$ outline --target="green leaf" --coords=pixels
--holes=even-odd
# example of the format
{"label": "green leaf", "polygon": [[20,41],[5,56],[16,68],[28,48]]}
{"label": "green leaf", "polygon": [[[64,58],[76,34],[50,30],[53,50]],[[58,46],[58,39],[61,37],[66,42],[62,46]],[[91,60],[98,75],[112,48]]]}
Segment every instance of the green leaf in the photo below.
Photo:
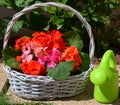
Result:
{"label": "green leaf", "polygon": [[87,53],[81,52],[82,65],[81,63],[80,67],[80,71],[84,71],[88,70],[90,62],[90,58],[88,54]]}
{"label": "green leaf", "polygon": [[97,15],[95,14],[93,14],[92,20],[97,21],[95,22],[99,21],[99,19]]}
{"label": "green leaf", "polygon": [[29,5],[30,5],[31,2],[35,0],[15,0],[15,2],[16,6],[21,7],[25,7]]}
{"label": "green leaf", "polygon": [[62,28],[63,24],[59,25],[57,25],[57,28],[58,30]]}
{"label": "green leaf", "polygon": [[10,46],[6,48],[2,51],[3,62],[4,60],[5,65],[7,65],[11,67],[11,68],[20,69],[20,63],[15,60],[17,59],[15,59],[18,54],[19,56],[19,52],[15,50],[11,47]]}
{"label": "green leaf", "polygon": [[49,23],[44,29],[43,27],[43,30],[48,31],[50,27]]}
{"label": "green leaf", "polygon": [[4,18],[0,20],[0,36],[4,36],[6,28],[7,25],[10,20],[10,18]]}
{"label": "green leaf", "polygon": [[67,14],[66,18],[67,16],[69,18],[74,16],[75,14],[72,12],[65,11],[67,12],[64,13],[68,12],[67,13],[66,16]]}
{"label": "green leaf", "polygon": [[0,0],[0,6],[6,6],[7,4],[6,0]]}
{"label": "green leaf", "polygon": [[101,16],[101,20],[105,25],[109,26],[110,24],[110,18],[107,16]]}
{"label": "green leaf", "polygon": [[6,7],[12,9],[14,9],[13,5],[14,3],[14,1],[10,0],[0,0],[0,6],[2,7]]}
{"label": "green leaf", "polygon": [[71,26],[71,28],[75,33],[79,33],[80,31],[77,27]]}
{"label": "green leaf", "polygon": [[17,21],[13,27],[12,30],[13,33],[16,33],[23,27],[24,21],[22,20],[18,21]]}
{"label": "green leaf", "polygon": [[74,67],[74,62],[72,61],[68,62],[60,62],[60,64],[59,64],[54,68],[47,68],[48,76],[50,76],[54,79],[57,80],[61,80],[62,79],[63,80],[69,77],[71,69],[72,71]]}
{"label": "green leaf", "polygon": [[65,3],[69,0],[62,0],[62,3],[65,4],[67,4]]}
{"label": "green leaf", "polygon": [[15,0],[15,2],[16,6],[20,7],[24,5],[23,4],[24,0]]}
{"label": "green leaf", "polygon": [[47,12],[55,14],[57,10],[56,7],[47,7]]}
{"label": "green leaf", "polygon": [[75,46],[81,51],[83,47],[83,42],[79,35],[76,33],[72,31],[69,31],[63,34],[66,34],[62,37],[66,40],[64,41],[67,42],[67,45],[71,45]]}
{"label": "green leaf", "polygon": [[57,16],[51,16],[51,20],[49,20],[53,22],[53,24],[58,25],[62,24],[64,21],[64,19],[60,18]]}

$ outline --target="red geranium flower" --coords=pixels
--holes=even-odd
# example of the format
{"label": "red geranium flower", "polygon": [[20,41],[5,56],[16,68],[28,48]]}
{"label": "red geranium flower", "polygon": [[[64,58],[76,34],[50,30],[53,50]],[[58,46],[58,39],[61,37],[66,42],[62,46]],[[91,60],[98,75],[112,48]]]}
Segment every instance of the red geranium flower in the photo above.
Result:
{"label": "red geranium flower", "polygon": [[53,30],[52,29],[51,34],[53,38],[54,45],[53,46],[58,49],[61,50],[63,50],[66,46],[65,42],[64,42],[63,38],[60,38],[64,35],[59,31],[57,30]]}
{"label": "red geranium flower", "polygon": [[30,37],[22,37],[17,40],[16,39],[15,48],[17,50],[21,49],[20,50],[24,47],[23,46],[30,42]]}
{"label": "red geranium flower", "polygon": [[78,49],[74,46],[69,46],[71,47],[68,47],[62,52],[61,59],[65,61],[74,61],[74,70],[72,71],[77,71],[79,66],[82,62],[82,58],[81,60]]}
{"label": "red geranium flower", "polygon": [[16,60],[17,62],[21,62],[21,56],[16,56]]}
{"label": "red geranium flower", "polygon": [[31,61],[27,63],[28,62],[24,62],[21,64],[21,68],[22,70],[25,74],[36,75],[46,75],[47,72],[46,71],[44,67],[45,66],[40,65],[37,61],[33,60],[31,60]]}
{"label": "red geranium flower", "polygon": [[36,41],[40,42],[41,46],[43,47],[47,47],[52,48],[53,47],[53,43],[52,39],[53,39],[51,35],[47,32],[36,32],[32,34],[33,38],[31,39],[34,41]]}

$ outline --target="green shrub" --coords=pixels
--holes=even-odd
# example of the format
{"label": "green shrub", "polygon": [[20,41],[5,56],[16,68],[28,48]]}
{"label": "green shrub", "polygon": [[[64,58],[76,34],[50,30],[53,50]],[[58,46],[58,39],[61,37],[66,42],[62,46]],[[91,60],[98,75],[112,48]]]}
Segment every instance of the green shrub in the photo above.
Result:
{"label": "green shrub", "polygon": [[[60,2],[69,5],[74,8],[82,14],[90,24],[92,28],[95,39],[96,47],[96,54],[101,54],[106,50],[113,47],[113,50],[116,50],[115,49],[113,45],[120,45],[120,40],[119,35],[120,35],[119,31],[119,27],[110,27],[112,21],[117,22],[115,21],[120,20],[120,16],[115,16],[113,14],[113,12],[111,12],[119,6],[118,0],[25,0],[27,1],[21,0],[1,0],[0,2],[0,6],[3,6],[16,11],[17,12],[24,8],[25,7],[37,2],[42,2],[49,1]],[[85,41],[83,42],[86,43],[83,50],[89,49],[88,48],[88,38],[86,30],[76,17],[71,12],[67,12],[59,8],[52,7],[52,8],[45,7],[42,9],[38,9],[30,12],[29,17],[23,16],[18,20],[13,28],[12,32],[15,33],[19,31],[22,27],[26,27],[32,30],[47,30],[55,28],[59,29],[63,31],[67,31],[72,30],[79,34]],[[6,17],[5,18],[0,20],[0,36],[3,36],[5,31],[5,29],[10,18]],[[114,18],[114,19],[110,17],[113,17],[114,16]]]}

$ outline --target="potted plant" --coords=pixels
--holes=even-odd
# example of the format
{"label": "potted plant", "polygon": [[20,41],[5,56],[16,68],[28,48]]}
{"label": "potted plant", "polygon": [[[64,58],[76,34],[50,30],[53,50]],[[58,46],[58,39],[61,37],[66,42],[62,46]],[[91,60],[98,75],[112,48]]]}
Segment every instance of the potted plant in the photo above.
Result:
{"label": "potted plant", "polygon": [[[22,10],[14,15],[12,19],[9,23],[7,27],[6,33],[4,39],[3,51],[2,52],[4,64],[4,68],[7,73],[9,81],[11,88],[14,92],[14,93],[23,98],[35,100],[56,98],[69,97],[77,95],[84,91],[87,83],[89,79],[89,74],[92,69],[92,62],[94,54],[94,41],[90,25],[88,23],[82,16],[80,13],[71,7],[70,6],[55,2],[47,2],[45,3],[37,3],[27,7]],[[46,7],[50,7],[52,6],[71,11],[75,15],[76,15],[85,27],[88,33],[90,39],[89,54],[85,53],[81,51],[83,47],[83,43],[80,37],[76,32],[70,31],[62,33],[62,32],[56,29],[46,31],[42,31],[34,32],[31,37],[31,35],[25,36],[27,35],[24,35],[18,39],[16,41],[14,46],[7,46],[8,41],[10,36],[10,30],[11,32],[13,26],[20,17],[21,16],[31,10],[38,8]]]}

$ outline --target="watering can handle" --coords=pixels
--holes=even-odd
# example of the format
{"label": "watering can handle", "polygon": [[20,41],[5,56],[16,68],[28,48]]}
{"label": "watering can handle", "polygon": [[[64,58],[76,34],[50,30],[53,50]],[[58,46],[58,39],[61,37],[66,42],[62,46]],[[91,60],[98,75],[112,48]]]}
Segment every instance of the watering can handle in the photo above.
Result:
{"label": "watering can handle", "polygon": [[115,63],[115,58],[114,54],[112,50],[107,50],[109,51],[106,51],[102,58],[102,59],[99,66],[100,66],[100,68],[104,70],[105,67],[106,69],[106,70],[110,68],[115,68],[116,62]]}
{"label": "watering can handle", "polygon": [[90,79],[92,82],[92,83],[100,85],[98,84],[102,84],[106,81],[107,75],[109,71],[110,69],[111,71],[111,68],[115,70],[116,70],[115,65],[115,59],[114,54],[112,50],[107,50],[104,54],[101,60],[100,64],[96,69],[92,71],[90,75]]}

